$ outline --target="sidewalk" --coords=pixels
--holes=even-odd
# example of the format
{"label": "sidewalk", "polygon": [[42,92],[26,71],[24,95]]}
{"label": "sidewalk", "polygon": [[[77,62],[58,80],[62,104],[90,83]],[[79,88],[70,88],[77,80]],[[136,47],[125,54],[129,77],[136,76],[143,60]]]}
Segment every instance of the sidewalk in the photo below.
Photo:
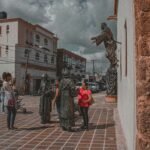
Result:
{"label": "sidewalk", "polygon": [[[53,112],[52,120],[53,120],[52,124],[41,125],[39,116],[38,111],[39,97],[32,97],[28,96],[24,97],[25,106],[27,106],[27,114],[19,113],[17,114],[16,123],[16,127],[19,128],[15,131],[8,131],[6,127],[6,114],[0,114],[0,149],[14,150],[18,149],[19,150],[26,150],[37,149],[42,150],[46,149],[53,150],[76,150],[74,149],[81,150],[126,150],[124,142],[124,138],[121,132],[120,124],[118,118],[118,114],[116,108],[116,104],[106,104],[104,100],[104,96],[100,94],[95,94],[94,96],[96,103],[91,107],[89,112],[90,124],[89,131],[81,131],[73,133],[65,132],[60,129],[59,123],[55,120],[56,116]],[[79,128],[81,124],[81,117],[78,117],[76,123],[76,128]]]}

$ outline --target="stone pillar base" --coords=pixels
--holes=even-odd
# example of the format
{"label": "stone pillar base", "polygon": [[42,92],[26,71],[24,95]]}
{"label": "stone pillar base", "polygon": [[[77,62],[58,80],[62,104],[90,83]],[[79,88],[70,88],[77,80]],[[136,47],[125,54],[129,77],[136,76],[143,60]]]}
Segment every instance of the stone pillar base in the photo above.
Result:
{"label": "stone pillar base", "polygon": [[117,96],[113,96],[109,95],[110,96],[105,96],[105,101],[108,103],[116,103],[117,101]]}

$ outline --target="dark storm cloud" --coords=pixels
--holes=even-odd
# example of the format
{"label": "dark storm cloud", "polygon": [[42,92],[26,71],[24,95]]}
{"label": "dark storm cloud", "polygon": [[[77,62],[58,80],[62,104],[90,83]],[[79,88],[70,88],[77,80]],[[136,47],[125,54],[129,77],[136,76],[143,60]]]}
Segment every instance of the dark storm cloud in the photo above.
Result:
{"label": "dark storm cloud", "polygon": [[108,24],[111,28],[116,38],[116,22],[107,22],[107,17],[113,14],[113,0],[56,0],[0,0],[0,9],[8,12],[8,17],[21,17],[33,23],[38,23],[44,26],[53,32],[56,33],[59,38],[59,47],[63,47],[81,54],[89,59],[96,55],[100,59],[104,61],[105,57],[104,52],[105,54],[105,49],[103,45],[97,47],[91,43],[90,37],[98,35],[101,31],[100,30],[100,23],[106,21]]}

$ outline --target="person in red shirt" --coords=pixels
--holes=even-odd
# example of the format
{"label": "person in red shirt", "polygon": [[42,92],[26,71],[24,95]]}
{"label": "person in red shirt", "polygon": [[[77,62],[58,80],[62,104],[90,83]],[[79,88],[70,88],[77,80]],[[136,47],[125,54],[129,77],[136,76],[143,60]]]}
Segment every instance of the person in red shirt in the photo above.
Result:
{"label": "person in red shirt", "polygon": [[79,90],[78,95],[78,104],[80,107],[81,113],[83,117],[83,121],[84,123],[81,127],[81,129],[85,129],[88,130],[89,117],[88,116],[88,111],[92,97],[91,92],[88,88],[88,83],[84,81],[82,82],[82,86]]}

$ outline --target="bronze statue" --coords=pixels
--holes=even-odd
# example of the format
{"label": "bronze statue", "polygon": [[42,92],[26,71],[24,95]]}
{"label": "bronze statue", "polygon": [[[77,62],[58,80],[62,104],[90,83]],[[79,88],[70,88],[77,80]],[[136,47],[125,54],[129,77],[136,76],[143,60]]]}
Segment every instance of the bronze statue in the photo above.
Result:
{"label": "bronze statue", "polygon": [[75,125],[74,116],[74,102],[73,97],[75,97],[75,87],[74,83],[71,79],[69,75],[69,73],[63,73],[63,78],[60,83],[59,87],[60,101],[60,126],[61,126],[63,130],[72,131],[73,131],[72,127]]}
{"label": "bronze statue", "polygon": [[51,89],[50,82],[48,79],[48,75],[47,74],[43,74],[42,77],[40,88],[38,93],[41,95],[40,100],[39,113],[41,117],[41,122],[42,124],[49,123],[50,121],[51,104],[52,97],[52,93]]}
{"label": "bronze statue", "polygon": [[90,39],[94,42],[92,43],[96,43],[97,46],[101,44],[103,42],[106,49],[106,57],[109,61],[110,62],[110,66],[107,71],[106,76],[107,95],[117,95],[117,62],[118,62],[116,54],[117,45],[115,44],[118,43],[114,40],[113,35],[111,30],[107,25],[106,23],[102,23],[101,26],[102,33],[99,35],[95,37],[94,37]]}

